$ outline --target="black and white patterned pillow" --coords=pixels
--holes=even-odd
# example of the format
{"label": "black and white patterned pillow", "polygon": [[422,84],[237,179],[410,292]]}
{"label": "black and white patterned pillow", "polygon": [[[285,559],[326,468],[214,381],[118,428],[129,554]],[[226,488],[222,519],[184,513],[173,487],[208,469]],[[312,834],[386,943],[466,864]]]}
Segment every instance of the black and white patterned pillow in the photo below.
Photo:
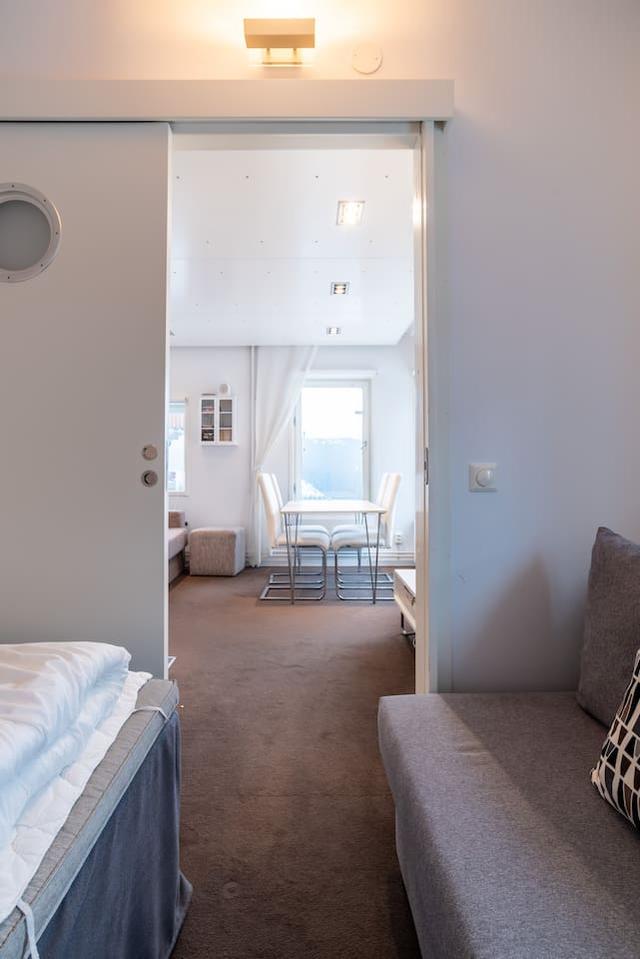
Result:
{"label": "black and white patterned pillow", "polygon": [[640,829],[640,649],[636,655],[632,680],[627,688],[610,729],[597,764],[591,774],[591,780],[602,796],[633,824],[636,828]]}

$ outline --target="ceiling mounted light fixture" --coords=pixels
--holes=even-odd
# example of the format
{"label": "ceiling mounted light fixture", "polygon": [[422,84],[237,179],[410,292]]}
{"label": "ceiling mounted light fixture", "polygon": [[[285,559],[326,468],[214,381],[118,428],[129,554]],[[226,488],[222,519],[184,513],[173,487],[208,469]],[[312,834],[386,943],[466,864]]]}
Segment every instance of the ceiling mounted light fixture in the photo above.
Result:
{"label": "ceiling mounted light fixture", "polygon": [[247,49],[263,49],[262,65],[283,66],[299,65],[303,63],[301,50],[315,48],[315,18],[289,18],[261,19],[252,18],[244,20],[244,32]]}
{"label": "ceiling mounted light fixture", "polygon": [[353,226],[361,224],[363,216],[365,201],[359,200],[341,200],[338,202],[337,215],[337,225],[342,226]]}
{"label": "ceiling mounted light fixture", "polygon": [[331,295],[347,295],[349,288],[349,283],[345,281],[335,281],[331,283]]}
{"label": "ceiling mounted light fixture", "polygon": [[340,327],[331,326],[326,328],[326,334],[329,336],[334,336],[341,335],[342,331]]}

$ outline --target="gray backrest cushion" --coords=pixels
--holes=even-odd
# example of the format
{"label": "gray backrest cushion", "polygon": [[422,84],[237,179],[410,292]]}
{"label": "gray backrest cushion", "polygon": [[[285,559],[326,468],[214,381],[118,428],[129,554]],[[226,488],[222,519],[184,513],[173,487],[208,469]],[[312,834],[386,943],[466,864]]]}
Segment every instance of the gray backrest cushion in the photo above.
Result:
{"label": "gray backrest cushion", "polygon": [[592,554],[579,685],[577,697],[580,706],[608,727],[613,720],[633,671],[635,655],[640,645],[640,546],[602,526],[597,533]]}

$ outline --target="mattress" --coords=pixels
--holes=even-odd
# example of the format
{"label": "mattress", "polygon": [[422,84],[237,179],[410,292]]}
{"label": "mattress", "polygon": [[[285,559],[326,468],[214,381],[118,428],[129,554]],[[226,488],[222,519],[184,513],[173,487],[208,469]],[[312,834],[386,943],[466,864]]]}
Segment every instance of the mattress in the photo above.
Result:
{"label": "mattress", "polygon": [[[177,706],[178,694],[175,684],[162,680],[151,679],[139,692],[135,712],[129,717],[102,761],[96,768],[25,892],[22,898],[33,910],[37,938],[45,929],[64,898],[130,784]],[[22,959],[25,947],[25,918],[16,908],[0,926],[0,959]]]}
{"label": "mattress", "polygon": [[139,691],[151,674],[128,671],[130,655],[123,647],[91,643],[0,644],[0,924],[11,913],[94,771],[135,707]]}

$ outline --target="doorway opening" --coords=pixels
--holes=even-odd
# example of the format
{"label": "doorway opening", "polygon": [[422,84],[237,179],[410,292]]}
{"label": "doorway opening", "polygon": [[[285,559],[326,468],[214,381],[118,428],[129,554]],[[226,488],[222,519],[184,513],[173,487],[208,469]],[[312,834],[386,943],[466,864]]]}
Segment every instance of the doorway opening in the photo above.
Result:
{"label": "doorway opening", "polygon": [[[367,809],[355,858],[368,875],[353,903],[355,914],[368,914],[374,901],[386,901],[393,865],[391,841],[378,842],[392,820],[378,754],[375,714],[379,698],[426,688],[427,636],[415,607],[427,598],[414,586],[426,564],[424,461],[426,421],[423,343],[423,247],[420,227],[422,156],[419,130],[410,125],[301,129],[295,124],[285,129],[212,130],[205,127],[174,130],[170,311],[169,506],[191,531],[187,574],[177,577],[169,593],[171,675],[177,679],[184,701],[184,821],[205,821],[202,796],[221,813],[229,843],[206,839],[185,860],[196,883],[210,874],[212,860],[224,875],[233,867],[248,892],[269,882],[273,864],[313,901],[327,877],[349,872],[351,835]],[[373,938],[382,950],[393,947],[391,928],[402,929],[408,955],[418,955],[409,911],[399,884]],[[343,939],[340,896],[323,898],[322,919],[338,942]],[[308,913],[289,898],[288,887],[260,900],[287,916]],[[314,829],[336,838],[330,850],[316,856],[307,838]],[[240,909],[241,926],[252,920]],[[266,864],[261,849],[273,850]]]}
{"label": "doorway opening", "polygon": [[[256,125],[178,125],[174,130],[170,316],[171,338],[168,488],[171,510],[183,514],[191,530],[227,523],[245,530],[246,559],[251,566],[286,566],[292,550],[284,543],[287,517],[275,527],[266,515],[255,474],[266,471],[273,479],[280,508],[288,500],[366,500],[374,503],[383,493],[387,476],[395,477],[390,513],[369,516],[324,512],[317,518],[298,516],[300,526],[324,526],[330,537],[337,527],[364,520],[360,548],[340,550],[347,579],[354,561],[359,569],[343,599],[366,599],[368,582],[375,601],[393,600],[393,570],[426,567],[426,548],[423,435],[425,431],[421,233],[415,229],[422,191],[419,124],[379,124],[312,127]],[[422,665],[426,660],[426,616],[418,615],[422,599],[410,573],[400,573],[400,593],[410,601],[399,608],[400,630],[415,640]],[[305,368],[291,395],[277,360],[270,370],[270,354],[295,348]],[[265,436],[257,438],[265,395],[280,407]],[[284,598],[283,575],[272,574],[275,598]],[[317,582],[312,569],[296,581],[300,587]],[[321,557],[300,549],[311,566]],[[424,667],[416,677],[416,689],[424,688]],[[375,568],[385,571],[371,580],[375,542]]]}
{"label": "doorway opening", "polygon": [[[193,530],[219,525],[242,529],[248,566],[285,570],[293,553],[285,533],[294,521],[283,514],[272,523],[256,475],[268,473],[279,509],[288,502],[317,499],[317,516],[298,515],[298,528],[322,526],[329,535],[328,556],[331,564],[333,530],[360,522],[361,548],[339,549],[340,569],[323,581],[321,594],[381,603],[393,599],[394,569],[400,569],[399,591],[409,603],[398,607],[398,629],[417,643],[416,690],[427,689],[427,591],[415,589],[415,566],[426,568],[427,539],[424,479],[426,421],[422,229],[415,229],[423,198],[420,124],[292,124],[176,125],[173,140],[170,325],[171,337],[168,487],[170,509]],[[300,602],[321,596],[302,587],[318,583],[313,567],[322,563],[321,551],[299,549],[294,554],[301,574],[292,593]],[[342,514],[344,500],[376,502],[383,494],[387,476],[395,476],[391,510],[382,515]],[[269,354],[287,350],[304,369],[292,387]],[[271,572],[273,598],[285,600],[285,574]],[[276,407],[266,428],[260,421],[266,396]],[[339,590],[335,577],[350,579],[353,590]],[[342,501],[332,514],[321,501]],[[302,555],[309,575],[301,573]]]}

